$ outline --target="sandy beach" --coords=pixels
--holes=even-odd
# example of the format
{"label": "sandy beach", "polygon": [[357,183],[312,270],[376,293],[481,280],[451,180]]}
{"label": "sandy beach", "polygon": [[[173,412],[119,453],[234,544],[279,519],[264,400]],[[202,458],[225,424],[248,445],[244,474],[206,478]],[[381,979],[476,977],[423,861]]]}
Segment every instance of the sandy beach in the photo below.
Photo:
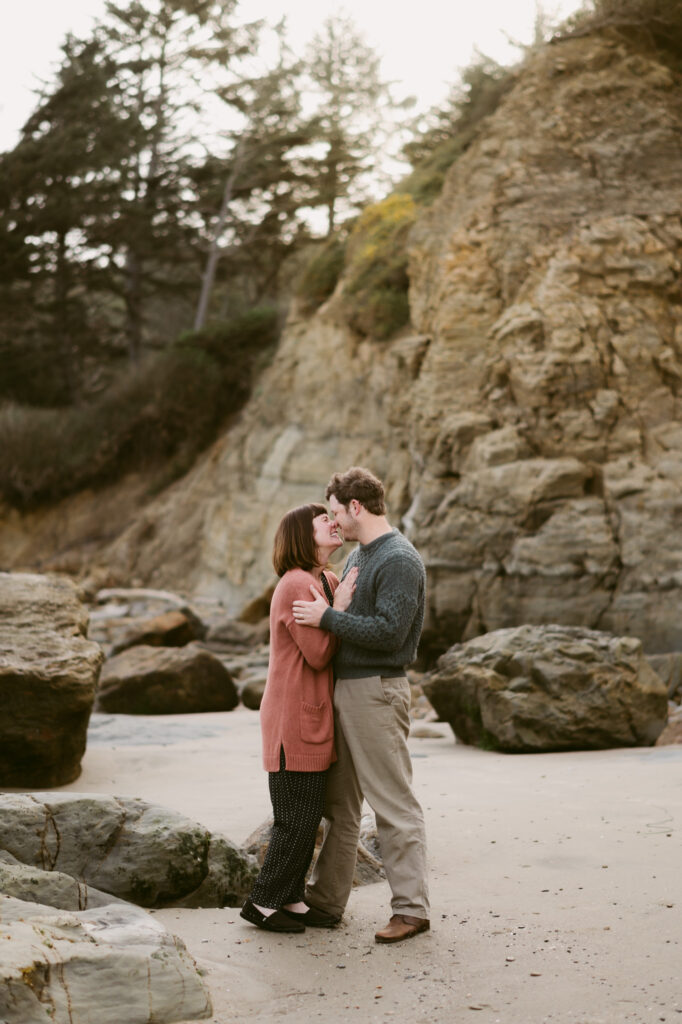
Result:
{"label": "sandy beach", "polygon": [[[241,921],[237,910],[165,910],[153,912],[188,946],[211,988],[214,1024],[253,1021],[327,1021],[512,1024],[618,1024],[628,1022],[682,1021],[682,879],[680,841],[682,833],[682,746],[544,755],[497,755],[456,744],[448,725],[429,722],[427,738],[410,737],[417,793],[425,808],[431,870],[431,931],[403,944],[379,946],[372,935],[390,916],[386,882],[355,889],[342,924],[334,931],[309,929],[303,936],[271,936]],[[94,716],[81,778],[63,790],[136,796],[168,806],[241,843],[269,814],[266,776],[260,767],[258,715],[241,707],[231,713],[160,717]]]}

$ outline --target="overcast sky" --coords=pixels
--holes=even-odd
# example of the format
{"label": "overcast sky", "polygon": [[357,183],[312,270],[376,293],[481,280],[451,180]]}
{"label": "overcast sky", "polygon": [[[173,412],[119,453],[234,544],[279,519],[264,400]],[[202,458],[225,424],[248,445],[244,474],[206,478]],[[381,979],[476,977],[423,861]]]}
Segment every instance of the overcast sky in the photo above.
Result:
{"label": "overcast sky", "polygon": [[[531,40],[537,0],[419,0],[411,5],[387,4],[376,0],[241,0],[239,10],[244,21],[262,17],[274,23],[286,14],[291,45],[298,53],[328,15],[341,12],[350,15],[369,43],[382,57],[383,76],[404,86],[404,95],[416,95],[419,109],[424,109],[444,98],[448,85],[457,79],[457,69],[469,63],[475,48],[503,62],[512,62],[518,54],[506,41],[506,35],[525,43]],[[0,40],[0,149],[9,149],[17,142],[18,132],[34,105],[33,91],[41,79],[49,79],[59,56],[59,47],[68,32],[84,35],[104,10],[106,0],[23,0],[6,13]],[[541,0],[544,11],[561,19],[582,6],[581,0]]]}

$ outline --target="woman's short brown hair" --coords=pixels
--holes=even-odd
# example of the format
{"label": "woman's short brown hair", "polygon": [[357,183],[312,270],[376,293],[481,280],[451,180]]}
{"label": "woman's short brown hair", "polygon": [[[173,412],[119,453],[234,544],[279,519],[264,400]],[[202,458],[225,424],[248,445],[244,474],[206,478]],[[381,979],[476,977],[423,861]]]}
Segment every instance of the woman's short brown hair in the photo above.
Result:
{"label": "woman's short brown hair", "polygon": [[371,513],[375,515],[384,515],[386,511],[384,486],[381,481],[367,469],[355,466],[342,473],[334,474],[328,484],[325,495],[328,500],[332,495],[346,508],[354,498]]}
{"label": "woman's short brown hair", "polygon": [[273,547],[273,564],[276,574],[281,577],[290,569],[299,568],[309,571],[318,564],[318,554],[314,539],[313,519],[322,514],[327,514],[327,510],[323,504],[311,503],[294,508],[287,512],[279,523],[275,535]]}

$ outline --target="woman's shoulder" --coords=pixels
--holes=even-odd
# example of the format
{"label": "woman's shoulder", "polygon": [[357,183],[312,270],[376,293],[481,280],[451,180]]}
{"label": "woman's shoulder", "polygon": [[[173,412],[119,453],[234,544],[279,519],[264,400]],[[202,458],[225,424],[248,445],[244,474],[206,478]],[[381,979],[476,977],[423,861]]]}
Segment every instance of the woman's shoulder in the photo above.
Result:
{"label": "woman's shoulder", "polygon": [[305,570],[300,568],[295,568],[285,572],[278,582],[274,595],[281,595],[296,592],[302,589],[306,589],[316,581],[311,572]]}

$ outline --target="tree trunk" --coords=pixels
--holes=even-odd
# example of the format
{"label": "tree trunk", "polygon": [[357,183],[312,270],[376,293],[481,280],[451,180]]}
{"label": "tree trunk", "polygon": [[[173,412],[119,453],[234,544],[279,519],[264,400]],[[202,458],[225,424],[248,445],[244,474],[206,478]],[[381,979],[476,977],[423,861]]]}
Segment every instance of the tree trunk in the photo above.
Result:
{"label": "tree trunk", "polygon": [[225,183],[219,215],[211,241],[206,265],[202,279],[201,291],[194,322],[194,331],[201,330],[206,322],[212,289],[214,284],[216,270],[220,254],[219,240],[224,230],[227,220],[227,216],[232,197],[235,182],[242,165],[243,151],[243,143],[241,138],[235,150],[235,158],[232,169]]}
{"label": "tree trunk", "polygon": [[141,351],[142,333],[142,303],[141,299],[142,287],[142,266],[137,254],[133,249],[129,249],[126,256],[125,274],[126,335],[128,340],[129,356],[131,363],[136,363],[139,359]]}

